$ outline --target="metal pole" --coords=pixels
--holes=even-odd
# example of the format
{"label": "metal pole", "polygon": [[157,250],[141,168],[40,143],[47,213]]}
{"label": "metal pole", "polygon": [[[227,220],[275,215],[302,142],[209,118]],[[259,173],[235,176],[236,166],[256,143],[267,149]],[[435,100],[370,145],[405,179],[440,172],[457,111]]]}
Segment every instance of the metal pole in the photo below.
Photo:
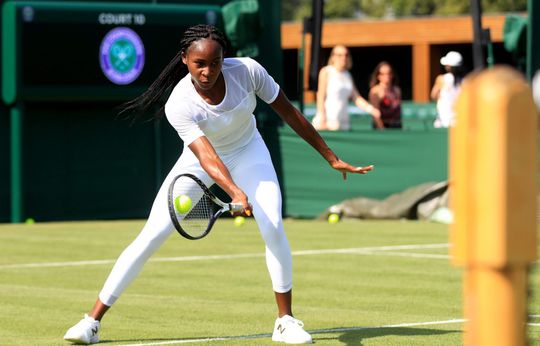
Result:
{"label": "metal pole", "polygon": [[483,48],[483,42],[482,25],[481,20],[482,12],[480,0],[471,0],[471,12],[473,24],[473,61],[475,69],[485,69],[485,62]]}
{"label": "metal pole", "polygon": [[20,104],[18,104],[10,109],[10,118],[11,122],[10,126],[11,136],[10,142],[11,146],[11,155],[10,157],[11,165],[11,223],[18,223],[22,222],[22,212],[23,206],[22,187],[23,183],[22,174],[22,108]]}
{"label": "metal pole", "polygon": [[526,74],[529,81],[533,78],[534,74],[540,69],[540,43],[537,41],[540,40],[540,26],[537,21],[540,20],[540,7],[537,1],[529,0],[528,3],[528,17],[529,19],[527,25],[527,43]]}
{"label": "metal pole", "polygon": [[486,60],[487,62],[487,66],[491,68],[492,67],[494,66],[495,62],[493,47],[490,30],[489,28],[487,29],[483,29],[483,33],[484,43],[487,49],[487,56]]}
{"label": "metal pole", "polygon": [[312,0],[312,15],[311,32],[312,36],[311,45],[311,57],[309,73],[308,89],[313,91],[317,90],[319,67],[320,63],[321,49],[322,24],[324,13],[323,9],[324,7],[323,0]]}

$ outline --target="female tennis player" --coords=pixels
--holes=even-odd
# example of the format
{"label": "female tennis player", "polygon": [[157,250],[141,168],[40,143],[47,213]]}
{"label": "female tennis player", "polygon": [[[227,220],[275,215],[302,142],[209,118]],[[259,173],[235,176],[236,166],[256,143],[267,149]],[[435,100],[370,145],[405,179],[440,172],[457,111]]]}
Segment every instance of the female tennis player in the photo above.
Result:
{"label": "female tennis player", "polygon": [[[149,217],[140,234],[121,254],[108,277],[91,311],[65,334],[64,339],[73,342],[89,344],[99,342],[100,321],[106,312],[117,300],[125,289],[139,273],[146,261],[163,243],[174,230],[168,214],[167,201],[167,188],[174,177],[182,173],[192,173],[209,186],[216,182],[232,199],[232,203],[242,203],[245,213],[254,215],[266,246],[266,261],[277,303],[278,313],[271,340],[288,343],[312,343],[312,338],[303,328],[303,323],[294,317],[291,306],[292,296],[292,257],[288,241],[284,232],[281,209],[281,194],[275,171],[268,151],[257,129],[253,114],[256,104],[256,96],[269,103],[276,113],[322,156],[332,168],[343,174],[345,180],[348,172],[364,174],[372,170],[373,166],[355,167],[339,159],[305,118],[290,102],[273,79],[261,65],[249,58],[224,58],[228,43],[223,33],[210,25],[197,25],[187,29],[182,39],[180,51],[145,93],[126,104],[123,111],[141,114],[157,104],[160,108],[156,118],[163,110],[169,122],[177,131],[184,144],[183,153],[166,178],[154,201]],[[175,87],[164,105],[158,103],[160,99],[171,87]],[[183,75],[186,66],[188,74]]]}

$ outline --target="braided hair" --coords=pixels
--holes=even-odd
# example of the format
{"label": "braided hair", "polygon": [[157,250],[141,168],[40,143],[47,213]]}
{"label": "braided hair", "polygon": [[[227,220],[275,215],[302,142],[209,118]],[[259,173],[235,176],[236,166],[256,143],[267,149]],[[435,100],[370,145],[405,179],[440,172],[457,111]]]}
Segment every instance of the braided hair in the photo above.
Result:
{"label": "braided hair", "polygon": [[158,107],[153,114],[153,119],[160,119],[164,114],[164,96],[169,94],[170,90],[187,74],[187,67],[183,64],[182,55],[188,51],[193,42],[203,39],[209,38],[214,40],[220,44],[225,54],[229,45],[226,36],[218,29],[213,25],[199,24],[186,29],[180,42],[180,50],[159,75],[156,79],[145,92],[136,98],[127,102],[120,106],[121,110],[118,114],[125,114],[131,116],[136,120],[141,117],[156,106]]}

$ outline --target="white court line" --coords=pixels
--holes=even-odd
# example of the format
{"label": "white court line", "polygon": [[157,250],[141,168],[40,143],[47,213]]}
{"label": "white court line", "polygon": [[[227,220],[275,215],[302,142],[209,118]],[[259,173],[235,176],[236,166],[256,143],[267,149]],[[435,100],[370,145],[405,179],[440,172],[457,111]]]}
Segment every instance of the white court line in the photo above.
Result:
{"label": "white court line", "polygon": [[[317,255],[332,254],[379,254],[378,251],[382,251],[401,250],[408,249],[412,250],[417,249],[424,249],[447,248],[449,244],[418,244],[414,245],[405,245],[387,246],[339,249],[305,250],[292,252],[293,256]],[[105,265],[114,264],[116,259],[108,260],[75,261],[69,262],[50,262],[34,263],[6,264],[0,265],[0,269],[42,268],[51,267],[64,267],[75,266],[98,265]],[[148,262],[176,262],[231,259],[248,258],[264,257],[265,253],[247,253],[243,254],[216,255],[196,256],[170,257],[152,258]],[[409,257],[439,258],[440,255],[418,254],[409,253]],[[399,256],[403,256],[408,253],[400,253]]]}
{"label": "white court line", "polygon": [[376,251],[381,251],[404,250],[409,249],[413,250],[420,249],[448,248],[450,246],[446,243],[442,244],[427,244],[405,245],[386,246],[357,248],[341,249],[315,250],[294,251],[293,254],[298,256],[303,255],[335,254],[351,254],[364,253]]}
{"label": "white court line", "polygon": [[[450,320],[425,322],[409,323],[396,324],[370,327],[349,327],[314,330],[307,330],[311,334],[323,334],[339,332],[367,330],[378,329],[391,328],[412,327],[434,325],[461,323],[466,321],[463,319],[452,319]],[[126,344],[121,346],[147,346],[168,345],[175,344],[198,343],[215,341],[238,340],[264,338],[271,337],[271,334],[253,334],[255,335],[234,336],[201,338],[197,339],[186,339],[172,340],[161,342],[156,342],[132,344]]]}
{"label": "white court line", "polygon": [[377,255],[390,256],[404,257],[415,258],[419,258],[440,259],[449,260],[451,256],[447,255],[434,254],[418,253],[401,252],[387,251],[382,252],[370,251],[366,251],[365,254]]}

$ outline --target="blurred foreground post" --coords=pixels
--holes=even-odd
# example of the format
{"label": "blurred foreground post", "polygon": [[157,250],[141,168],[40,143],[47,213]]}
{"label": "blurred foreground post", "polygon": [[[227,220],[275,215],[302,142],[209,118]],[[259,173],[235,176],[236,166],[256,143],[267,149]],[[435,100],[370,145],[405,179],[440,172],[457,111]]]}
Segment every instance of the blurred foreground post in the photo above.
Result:
{"label": "blurred foreground post", "polygon": [[450,131],[450,168],[451,206],[455,214],[455,221],[450,228],[451,248],[453,263],[464,267],[464,310],[466,321],[464,342],[465,346],[517,346],[526,344],[528,265],[536,259],[537,165],[537,116],[530,89],[523,77],[510,67],[498,67],[474,74],[464,82],[457,106],[456,126]]}

